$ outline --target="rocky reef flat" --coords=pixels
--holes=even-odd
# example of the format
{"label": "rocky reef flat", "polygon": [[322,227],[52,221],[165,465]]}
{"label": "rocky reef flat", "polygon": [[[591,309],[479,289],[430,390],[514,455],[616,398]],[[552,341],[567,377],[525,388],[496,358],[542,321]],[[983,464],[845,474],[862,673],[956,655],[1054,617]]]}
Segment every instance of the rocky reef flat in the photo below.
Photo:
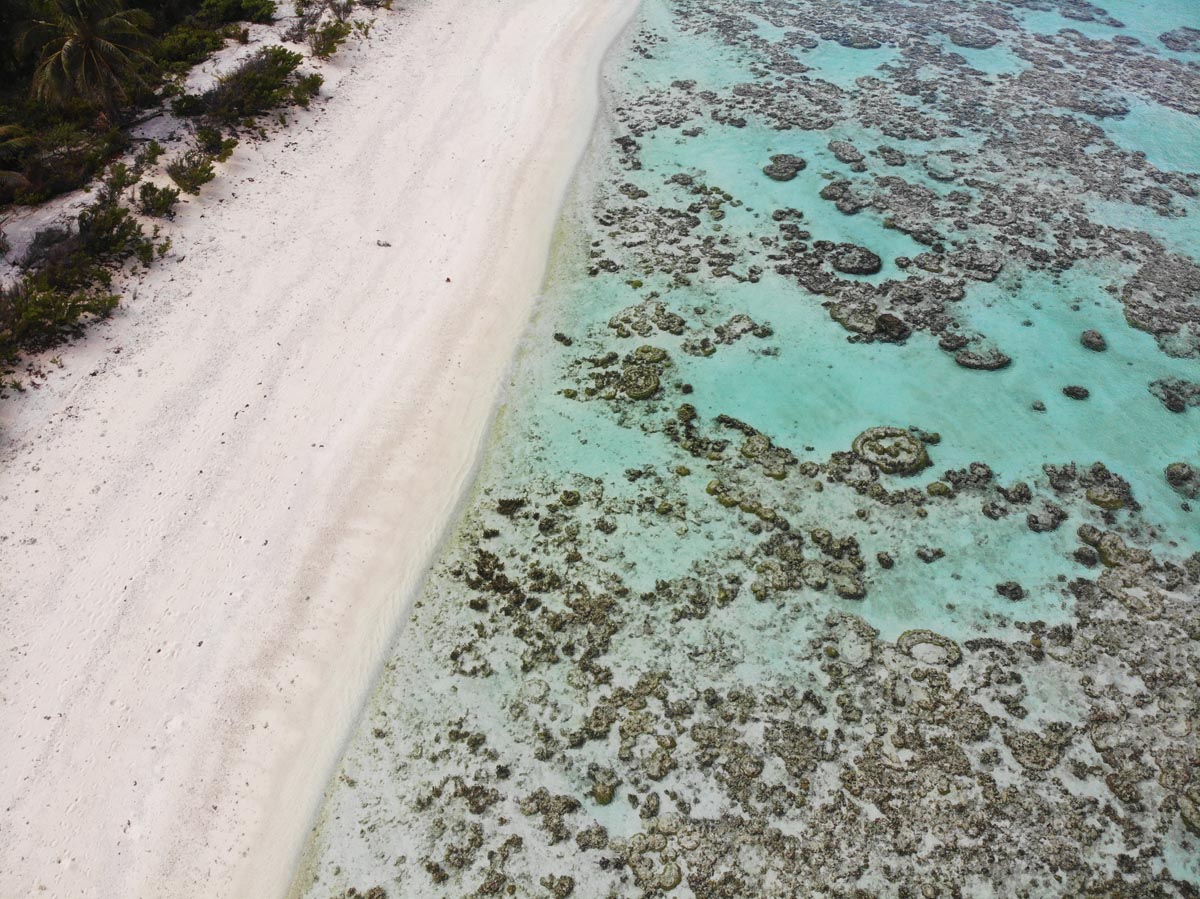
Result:
{"label": "rocky reef flat", "polygon": [[329,793],[295,893],[313,899],[468,896],[719,897],[1193,899],[1200,893],[1200,314],[1200,19],[1191,4],[1053,0],[877,2],[842,0],[648,0],[606,64],[607,105],[561,224],[548,282],[466,511],[406,624]]}

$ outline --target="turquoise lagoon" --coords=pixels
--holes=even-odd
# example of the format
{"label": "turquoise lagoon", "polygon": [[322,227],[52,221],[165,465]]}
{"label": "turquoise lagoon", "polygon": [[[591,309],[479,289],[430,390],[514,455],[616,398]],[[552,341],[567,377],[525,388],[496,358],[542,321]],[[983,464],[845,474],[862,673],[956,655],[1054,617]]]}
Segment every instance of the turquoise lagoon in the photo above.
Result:
{"label": "turquoise lagoon", "polygon": [[[1195,896],[1199,789],[1196,613],[1199,513],[1163,474],[1171,462],[1200,466],[1200,411],[1168,412],[1150,385],[1200,381],[1200,362],[1128,324],[1122,297],[1164,253],[1200,260],[1200,120],[1154,88],[1156,77],[1200,79],[1200,52],[1170,52],[1157,35],[1200,22],[1192,2],[1075,2],[882,4],[647,0],[605,65],[606,108],[565,208],[545,285],[464,514],[404,628],[327,797],[297,892],[311,897],[516,895],[607,896]],[[887,191],[882,177],[928,192],[930,212],[1019,195],[1016,238],[981,218],[941,214],[942,244],[995,247],[1004,264],[993,281],[959,277],[963,294],[926,319],[919,299],[901,343],[845,329],[829,305],[861,288],[881,312],[889,283],[924,274],[905,262],[930,251],[886,200],[846,215],[822,194],[836,181]],[[859,434],[878,425],[904,429],[932,463],[914,474],[889,474],[846,455]],[[1103,129],[1061,158],[1033,153],[1016,169],[1003,130],[1029,140],[1025,112]],[[789,264],[811,265],[820,241],[866,247],[881,258],[877,274],[843,274],[817,292]],[[835,98],[823,127],[788,127],[745,84]],[[1076,83],[1125,98],[1125,114],[1096,116],[1079,105],[1031,54],[1056,47]],[[1046,464],[1119,474],[1132,502],[1097,501],[1083,486],[1054,488]],[[1109,84],[1063,43],[1063,28],[1097,43],[1135,37]],[[998,372],[966,369],[938,344],[947,333],[966,335],[1013,358]],[[1073,223],[1065,265],[1037,255],[1073,217],[1111,230],[1103,252]],[[1111,186],[1143,179],[1180,188],[1146,204]],[[788,182],[763,176],[774,154],[800,156],[807,166]],[[943,24],[991,29],[994,46],[956,45]],[[973,129],[952,97],[958,90],[994,110]],[[1103,187],[1079,161],[1090,154],[1120,177]],[[1026,520],[1048,502],[1065,518],[1048,530]],[[940,134],[905,136],[906,109]],[[1028,503],[996,491],[1022,482],[1032,486]],[[1087,329],[1104,334],[1103,353],[1080,345]],[[630,373],[656,378],[649,393],[629,387]],[[830,143],[848,141],[864,158],[857,164]],[[878,148],[901,150],[904,162],[883,165]],[[971,463],[985,463],[991,476],[971,481]],[[1088,388],[1083,401],[1062,394],[1070,384]],[[780,237],[781,220],[810,233]],[[894,112],[873,118],[874,96]]]}

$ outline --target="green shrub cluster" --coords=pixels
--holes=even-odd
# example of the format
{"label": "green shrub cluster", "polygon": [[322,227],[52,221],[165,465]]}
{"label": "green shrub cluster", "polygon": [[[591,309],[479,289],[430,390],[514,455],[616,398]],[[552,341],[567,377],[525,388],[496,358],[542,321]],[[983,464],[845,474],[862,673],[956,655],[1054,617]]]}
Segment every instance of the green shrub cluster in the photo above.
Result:
{"label": "green shrub cluster", "polygon": [[[131,261],[146,265],[165,253],[170,241],[160,241],[157,227],[148,235],[130,207],[155,218],[172,218],[182,191],[193,195],[215,177],[213,162],[226,160],[237,144],[236,131],[266,113],[291,105],[308,106],[324,82],[318,73],[299,74],[301,55],[278,45],[260,49],[203,94],[189,97],[171,78],[211,55],[229,40],[249,41],[245,22],[268,23],[275,19],[275,0],[0,0],[0,37],[17,34],[35,19],[50,27],[47,38],[16,53],[0,41],[0,207],[12,202],[35,203],[87,184],[103,172],[95,203],[80,213],[71,227],[50,227],[37,234],[21,263],[27,272],[18,282],[0,286],[0,376],[10,373],[20,352],[44,350],[80,333],[89,319],[108,315],[119,301],[110,291],[114,272]],[[129,148],[130,138],[122,126],[138,106],[153,102],[155,93],[178,96],[173,107],[178,114],[200,118],[195,147],[172,160],[165,169],[177,187],[141,183],[142,173],[161,158],[164,147],[152,140],[128,164],[109,164]],[[301,0],[295,38],[308,41],[314,55],[328,59],[353,32],[349,0]],[[78,75],[88,81],[80,90],[47,89]],[[364,5],[390,7],[390,0],[364,0]],[[9,249],[0,233],[0,252]],[[335,21],[315,24],[332,13]]]}
{"label": "green shrub cluster", "polygon": [[292,90],[292,98],[300,106],[307,108],[312,98],[318,94],[324,78],[318,73],[308,73],[298,78]]}
{"label": "green shrub cluster", "polygon": [[136,165],[143,169],[147,166],[156,164],[159,158],[165,153],[165,148],[156,140],[152,139],[136,154]]}
{"label": "green shrub cluster", "polygon": [[194,195],[199,194],[201,186],[213,180],[215,176],[211,156],[199,150],[190,150],[175,159],[166,166],[167,173],[183,192]]}
{"label": "green shrub cluster", "polygon": [[308,42],[313,55],[321,59],[329,59],[349,36],[353,27],[346,21],[329,21],[322,25],[313,27],[308,34]]}
{"label": "green shrub cluster", "polygon": [[220,129],[214,126],[206,125],[198,128],[196,132],[196,140],[198,148],[211,156],[218,162],[225,162],[239,143],[236,138],[224,138]]}
{"label": "green shrub cluster", "polygon": [[186,22],[174,28],[165,35],[156,47],[156,58],[163,64],[177,70],[184,70],[202,61],[224,45],[224,35],[210,27],[192,22]]}
{"label": "green shrub cluster", "polygon": [[118,303],[118,297],[98,290],[65,291],[48,288],[27,279],[10,286],[0,286],[0,367],[8,368],[15,364],[19,352],[48,349],[82,332],[86,318],[108,316]]}
{"label": "green shrub cluster", "polygon": [[92,180],[108,161],[128,147],[128,136],[116,129],[90,133],[64,123],[39,131],[27,131],[20,126],[8,126],[11,142],[21,146],[5,151],[5,139],[0,134],[0,205],[9,202],[36,204],[56,195],[79,188]]}
{"label": "green shrub cluster", "polygon": [[277,45],[262,48],[220,79],[216,86],[202,94],[182,97],[173,106],[178,115],[203,116],[216,123],[233,126],[283,105],[293,98],[293,82],[291,76],[303,59],[300,54]]}
{"label": "green shrub cluster", "polygon": [[248,32],[237,23],[274,21],[275,0],[0,0],[0,207],[10,203],[34,204],[85,185],[126,149],[128,138],[122,128],[135,108],[155,102],[155,92],[175,88],[170,79],[211,55],[230,38],[248,40]]}
{"label": "green shrub cluster", "polygon": [[180,189],[168,187],[162,187],[149,182],[142,184],[139,190],[139,208],[146,215],[162,218],[174,218],[174,208],[180,195]]}
{"label": "green shrub cluster", "polygon": [[73,228],[51,226],[36,235],[24,260],[29,272],[15,284],[0,286],[0,369],[12,367],[20,351],[41,351],[79,333],[86,318],[107,315],[119,301],[110,291],[113,273],[132,259],[146,266],[167,250],[168,242],[157,242],[157,232],[148,236],[131,211],[120,203],[120,195],[139,181],[140,173],[136,167],[114,166],[106,175],[96,203],[81,211]]}
{"label": "green shrub cluster", "polygon": [[199,14],[200,18],[217,23],[225,23],[245,21],[266,24],[273,23],[277,7],[274,0],[203,0],[200,6]]}

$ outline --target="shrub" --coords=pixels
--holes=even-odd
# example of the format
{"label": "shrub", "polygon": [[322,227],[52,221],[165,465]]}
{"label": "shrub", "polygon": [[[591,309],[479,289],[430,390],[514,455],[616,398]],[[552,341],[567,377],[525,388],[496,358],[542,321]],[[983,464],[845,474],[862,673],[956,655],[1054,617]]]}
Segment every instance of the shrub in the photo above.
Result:
{"label": "shrub", "polygon": [[139,207],[144,214],[161,218],[174,218],[174,209],[181,192],[175,188],[158,186],[152,183],[143,183],[139,190]]}
{"label": "shrub", "polygon": [[171,108],[175,115],[186,118],[198,117],[205,114],[206,108],[202,95],[184,94],[173,101]]}
{"label": "shrub", "polygon": [[225,162],[230,156],[233,150],[238,144],[238,140],[234,138],[225,139],[218,128],[211,126],[202,126],[196,130],[197,145],[199,149],[213,157],[218,162]]}
{"label": "shrub", "polygon": [[295,102],[302,107],[307,108],[311,99],[317,95],[323,82],[323,77],[317,73],[311,73],[300,77],[292,88],[292,97]]}
{"label": "shrub", "polygon": [[274,21],[276,6],[274,0],[205,0],[200,6],[199,14],[202,18],[215,23],[223,23],[245,21],[268,24]]}
{"label": "shrub", "polygon": [[302,43],[308,38],[309,27],[306,18],[303,14],[298,14],[296,19],[281,35],[286,42],[295,44]]}
{"label": "shrub", "polygon": [[285,104],[290,99],[294,99],[290,77],[303,59],[300,54],[277,45],[262,48],[233,70],[221,78],[216,86],[199,96],[182,97],[174,103],[174,111],[180,115],[203,115],[218,123],[233,125]]}
{"label": "shrub", "polygon": [[202,61],[225,44],[223,36],[212,30],[189,23],[185,23],[175,27],[160,40],[155,50],[156,57],[163,63],[189,67]]}
{"label": "shrub", "polygon": [[85,316],[106,317],[118,305],[118,297],[102,292],[90,290],[71,291],[55,289],[28,278],[12,286],[0,286],[0,364],[12,365],[19,351],[39,351],[47,349],[81,333]]}
{"label": "shrub", "polygon": [[113,201],[102,201],[91,206],[81,212],[78,219],[78,234],[81,244],[79,253],[91,263],[105,265],[119,265],[135,254],[146,265],[152,260],[153,244],[145,236],[141,226],[128,209]]}
{"label": "shrub", "polygon": [[75,233],[70,229],[62,225],[52,224],[37,231],[29,245],[24,256],[21,261],[21,265],[27,268],[42,266],[50,260],[65,255],[61,248]]}
{"label": "shrub", "polygon": [[135,165],[142,169],[148,166],[155,165],[166,149],[156,140],[152,139],[135,155]]}
{"label": "shrub", "polygon": [[102,180],[101,197],[105,199],[116,199],[126,190],[141,180],[141,173],[136,166],[132,168],[119,162],[112,165]]}
{"label": "shrub", "polygon": [[351,32],[351,25],[343,21],[331,21],[308,31],[308,42],[313,55],[321,59],[329,59],[347,38]]}
{"label": "shrub", "polygon": [[80,187],[88,182],[113,158],[120,155],[128,146],[128,136],[115,129],[96,135],[79,130],[67,123],[46,130],[38,135],[38,147],[23,162],[22,176],[27,185],[17,193],[16,201],[30,205],[42,202],[51,197]]}
{"label": "shrub", "polygon": [[212,158],[207,154],[197,150],[190,150],[174,160],[166,166],[167,173],[172,179],[184,192],[194,195],[199,194],[202,185],[211,181],[215,178],[215,174],[212,163]]}

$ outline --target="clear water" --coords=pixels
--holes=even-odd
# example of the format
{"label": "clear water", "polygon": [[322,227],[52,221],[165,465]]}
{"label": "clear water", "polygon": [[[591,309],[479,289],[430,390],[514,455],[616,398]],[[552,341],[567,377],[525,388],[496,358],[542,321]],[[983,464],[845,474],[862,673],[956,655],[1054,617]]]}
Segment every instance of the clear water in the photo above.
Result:
{"label": "clear water", "polygon": [[[340,896],[379,885],[391,897],[491,894],[604,896],[679,895],[869,895],[968,884],[966,895],[1080,895],[1110,877],[1155,896],[1195,896],[1197,842],[1177,808],[1196,785],[1200,707],[1196,676],[1195,579],[1161,580],[1200,548],[1199,513],[1163,477],[1170,462],[1200,463],[1200,409],[1170,413],[1148,387],[1160,379],[1200,382],[1200,361],[1166,353],[1151,334],[1129,327],[1120,297],[1151,244],[1200,260],[1200,120],[1166,104],[1165,78],[1200,86],[1200,52],[1169,52],[1157,35],[1200,22],[1194,3],[1115,0],[1104,7],[1123,27],[1063,16],[1072,4],[915,3],[939,25],[993,13],[998,44],[974,49],[953,44],[938,28],[897,29],[873,3],[647,1],[606,65],[607,108],[562,220],[547,281],[465,516],[415,609],[330,792],[299,887],[303,896]],[[878,274],[842,275],[837,292],[901,281],[917,270],[897,264],[929,249],[872,208],[845,215],[820,195],[837,178],[870,188],[876,176],[897,176],[943,203],[978,204],[999,185],[1045,192],[1018,217],[1069,209],[1121,232],[1116,247],[1055,270],[1009,247],[995,281],[966,280],[964,298],[947,305],[956,332],[979,335],[1014,359],[1000,372],[966,369],[920,324],[903,343],[852,341],[815,294],[782,271],[776,209],[799,208],[811,240],[867,246],[882,259]],[[961,744],[970,771],[893,787],[908,817],[858,797],[868,818],[923,830],[921,849],[902,852],[842,818],[844,771],[870,753],[872,735],[911,721],[877,694],[896,679],[925,696],[925,665],[994,718],[993,730]],[[1103,139],[1078,154],[1133,152],[1194,188],[1169,195],[1170,215],[1098,189],[1088,173],[1033,153],[1016,168],[995,140],[1018,116],[973,128],[950,99],[957,88],[1103,128]],[[1021,55],[1064,28],[1101,41],[1133,36],[1139,76],[1078,63],[1072,81],[1124,98],[1128,112],[1100,117],[1018,80],[1037,67]],[[878,475],[890,492],[915,487],[926,500],[887,504],[830,476],[831,458],[879,424],[936,433],[931,466],[914,476]],[[750,717],[719,719],[760,766],[759,785],[789,792],[784,806],[751,796],[699,750],[705,690],[761,703]],[[762,106],[740,105],[741,127],[710,114],[745,84],[767,84],[785,96],[795,76],[840,98],[828,128],[780,130]],[[769,545],[772,535],[804,534],[806,559],[838,570],[813,530],[856,539],[861,598],[785,580]],[[909,66],[941,99],[900,91],[882,97],[949,132],[928,140],[886,134],[862,97]],[[1042,466],[1101,462],[1124,479],[1140,507],[1105,512],[1080,491],[1054,491]],[[595,710],[656,672],[670,682],[670,697],[700,707],[682,720],[636,699],[603,738],[570,739]],[[655,209],[688,209],[700,220],[679,245],[687,256],[707,237],[731,255],[735,279],[703,260],[683,283],[661,260],[675,236],[656,229]],[[666,351],[657,393],[640,401],[609,385],[588,396],[589,372],[621,372],[619,358],[646,344]],[[800,778],[772,747],[771,728],[801,722],[827,728],[827,753]],[[1115,716],[1147,753],[1135,800],[1112,785],[1131,761],[1088,735],[1105,716]],[[1075,531],[1092,524],[1156,555],[1157,567],[1093,564]],[[783,479],[766,478],[719,415],[737,418],[795,456]],[[1044,773],[1011,748],[1012,734],[1054,725],[1073,731],[1071,747]],[[649,325],[645,336],[622,336],[608,323],[630,307],[658,303],[684,320],[681,334]],[[1019,831],[986,831],[1015,812],[975,793],[983,775],[1030,798]],[[472,575],[482,548],[538,607],[504,611],[513,594]],[[930,498],[925,486],[979,461],[996,474],[991,484]],[[829,35],[849,11],[885,37],[878,48],[851,49]],[[696,343],[739,314],[771,328],[697,354]],[[1000,247],[997,227],[933,217],[947,238]],[[1017,480],[1030,483],[1035,499],[992,521],[980,508]],[[677,408],[690,403],[702,436],[731,442],[709,453],[679,443]],[[969,648],[962,665],[904,643],[919,628]],[[580,803],[555,826],[529,798],[539,786]],[[786,183],[763,176],[771,155],[800,155],[808,166]],[[1025,517],[1048,500],[1062,507],[1068,519],[1050,532],[1031,529]],[[978,826],[996,850],[984,870],[971,840],[946,837]],[[1018,661],[988,666],[980,638],[1016,647]],[[682,173],[734,198],[714,205],[671,177]],[[619,799],[603,804],[592,793],[601,769],[616,772]],[[961,55],[966,64],[905,61],[913,46]],[[848,140],[866,157],[866,172],[836,158],[829,141]],[[1132,837],[1095,813],[1106,802],[1144,829]],[[1125,579],[1086,609],[1077,583]],[[830,661],[865,652],[865,675],[830,674]],[[1044,657],[1024,651],[1055,625],[1063,648]],[[820,713],[781,710],[805,689],[826,701]],[[640,145],[631,170],[614,140],[632,134]],[[650,774],[655,746],[675,756],[675,768]],[[1080,345],[1085,328],[1105,335],[1104,353]],[[996,584],[1013,581],[1024,590],[1019,602],[998,595]],[[905,164],[885,166],[877,148],[901,148]],[[772,70],[788,57],[811,69],[796,76]],[[722,872],[742,884],[741,892],[713,892]],[[604,827],[606,847],[586,846],[583,831]],[[654,829],[670,812],[684,818],[683,830]],[[657,114],[691,110],[677,123],[653,125]],[[804,845],[822,845],[826,861],[814,868]],[[1101,630],[1110,615],[1123,622],[1120,640]],[[1086,385],[1087,401],[1065,397],[1066,385]],[[745,502],[721,504],[715,480]],[[1077,865],[1049,860],[1060,841]],[[1116,857],[1138,849],[1139,862],[1119,870]],[[764,506],[787,519],[788,531],[773,528]],[[913,752],[896,749],[895,765],[915,765]],[[468,788],[494,792],[472,809]],[[938,548],[944,556],[924,563],[917,549]],[[763,827],[778,829],[782,843],[764,843]],[[1021,696],[1016,714],[998,684]],[[667,848],[643,848],[657,832]],[[1188,671],[1181,681],[1149,674]]]}

